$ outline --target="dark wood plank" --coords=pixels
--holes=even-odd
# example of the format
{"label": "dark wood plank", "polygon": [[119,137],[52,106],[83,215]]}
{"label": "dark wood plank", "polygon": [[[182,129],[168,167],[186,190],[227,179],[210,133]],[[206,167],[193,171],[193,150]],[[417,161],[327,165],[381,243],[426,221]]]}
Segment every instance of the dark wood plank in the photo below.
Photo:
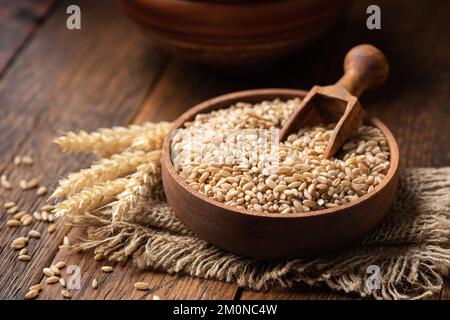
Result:
{"label": "dark wood plank", "polygon": [[[91,158],[83,156],[63,156],[52,143],[53,137],[67,130],[92,129],[127,123],[133,116],[166,61],[166,56],[146,43],[140,34],[128,32],[134,26],[106,1],[84,1],[68,1],[62,4],[43,26],[4,76],[0,83],[0,103],[2,110],[0,121],[0,130],[2,137],[0,144],[0,162],[5,164],[4,173],[8,174],[15,187],[13,191],[1,190],[1,203],[12,200],[19,204],[20,209],[32,212],[41,206],[44,199],[37,199],[32,191],[21,192],[17,186],[20,179],[40,178],[45,186],[55,186],[59,177],[88,164]],[[31,241],[29,248],[33,259],[28,263],[17,261],[17,254],[9,248],[11,240],[27,233],[30,228],[9,229],[4,225],[8,217],[2,213],[0,235],[0,299],[21,299],[30,285],[37,283],[42,279],[41,269],[50,263],[67,229],[58,221],[58,231],[51,235],[45,234],[40,241]],[[69,2],[79,4],[83,9],[83,26],[81,31],[70,31],[65,28],[66,15],[65,10]],[[14,155],[33,155],[37,163],[31,167],[16,167],[11,163]],[[47,230],[43,222],[32,226],[41,231]]]}
{"label": "dark wood plank", "polygon": [[7,0],[0,0],[0,7],[0,75],[13,58],[40,23],[45,20],[45,18],[54,6],[57,0],[38,0],[34,1],[26,0],[17,0],[13,1]]}

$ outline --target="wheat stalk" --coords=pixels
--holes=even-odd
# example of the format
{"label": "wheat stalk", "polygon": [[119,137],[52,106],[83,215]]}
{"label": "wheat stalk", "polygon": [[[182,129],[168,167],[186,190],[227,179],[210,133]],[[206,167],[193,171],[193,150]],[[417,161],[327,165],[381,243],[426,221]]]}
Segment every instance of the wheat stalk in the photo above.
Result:
{"label": "wheat stalk", "polygon": [[[126,151],[122,153],[114,155],[110,158],[103,159],[97,162],[89,168],[80,171],[76,173],[69,174],[67,178],[60,180],[58,188],[53,193],[50,198],[53,199],[74,194],[80,191],[84,188],[93,186],[94,184],[103,182],[125,176],[135,171],[138,166],[142,164],[153,160],[156,154],[139,151]],[[161,151],[157,150],[156,153],[160,156]]]}
{"label": "wheat stalk", "polygon": [[169,122],[160,122],[155,125],[155,127],[140,134],[133,140],[131,148],[146,151],[148,151],[161,148],[164,138],[169,130],[170,124]]}
{"label": "wheat stalk", "polygon": [[153,162],[140,165],[137,169],[137,172],[132,175],[129,179],[124,191],[117,196],[117,201],[112,203],[112,212],[113,222],[120,221],[126,212],[136,207],[139,202],[149,195],[152,190],[161,180],[161,176],[160,171],[161,171],[159,159],[155,158]]}
{"label": "wheat stalk", "polygon": [[122,178],[110,181],[90,187],[86,188],[63,201],[58,203],[53,210],[56,216],[71,215],[77,215],[97,209],[109,203],[119,194],[124,191],[128,181],[126,178]]}
{"label": "wheat stalk", "polygon": [[125,127],[102,128],[97,131],[89,133],[85,131],[80,131],[79,133],[69,132],[65,135],[55,139],[54,142],[59,145],[62,150],[66,152],[73,152],[77,153],[84,152],[94,152],[105,158],[113,154],[122,152],[131,146],[134,139],[141,133],[154,129],[158,124],[147,122],[141,125],[132,125]]}

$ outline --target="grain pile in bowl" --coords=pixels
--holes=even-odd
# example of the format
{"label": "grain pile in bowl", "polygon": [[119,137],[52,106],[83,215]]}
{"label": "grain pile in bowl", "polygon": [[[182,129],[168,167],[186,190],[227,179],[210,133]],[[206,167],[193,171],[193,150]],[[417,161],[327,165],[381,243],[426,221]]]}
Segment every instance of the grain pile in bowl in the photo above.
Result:
{"label": "grain pile in bowl", "polygon": [[[383,180],[390,166],[388,143],[379,129],[364,125],[360,127],[335,158],[324,159],[323,154],[335,124],[320,125],[310,128],[304,128],[289,136],[287,141],[271,143],[285,121],[301,101],[297,99],[282,101],[277,99],[254,104],[239,102],[227,108],[203,114],[198,114],[192,122],[185,123],[184,128],[174,134],[171,147],[172,160],[178,173],[191,188],[215,200],[237,208],[283,214],[305,212],[335,207],[350,202],[372,191]],[[260,145],[264,145],[264,152],[260,152]]]}

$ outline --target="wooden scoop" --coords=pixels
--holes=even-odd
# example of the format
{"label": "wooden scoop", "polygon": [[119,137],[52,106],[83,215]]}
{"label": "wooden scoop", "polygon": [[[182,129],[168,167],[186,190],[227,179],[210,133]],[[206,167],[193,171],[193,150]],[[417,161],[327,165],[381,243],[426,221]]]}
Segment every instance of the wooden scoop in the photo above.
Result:
{"label": "wooden scoop", "polygon": [[364,44],[352,48],[347,54],[344,61],[344,74],[338,82],[333,85],[323,87],[321,86],[314,86],[303,100],[301,104],[288,119],[280,131],[280,141],[285,141],[290,134],[295,132],[302,127],[335,122],[337,123],[325,152],[325,158],[332,158],[350,136],[362,123],[363,113],[358,98],[365,90],[376,88],[384,83],[389,73],[389,65],[386,58],[383,53],[372,45]]}

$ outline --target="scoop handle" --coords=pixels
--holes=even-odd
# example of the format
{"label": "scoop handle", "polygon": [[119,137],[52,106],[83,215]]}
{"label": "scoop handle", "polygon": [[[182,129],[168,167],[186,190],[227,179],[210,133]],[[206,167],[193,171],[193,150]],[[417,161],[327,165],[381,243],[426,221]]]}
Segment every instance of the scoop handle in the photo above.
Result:
{"label": "scoop handle", "polygon": [[359,97],[365,90],[377,88],[384,83],[387,78],[389,71],[389,65],[385,56],[380,50],[373,46],[368,44],[364,44],[353,47],[347,54],[344,61],[344,74],[335,85],[343,87],[354,96]]}

